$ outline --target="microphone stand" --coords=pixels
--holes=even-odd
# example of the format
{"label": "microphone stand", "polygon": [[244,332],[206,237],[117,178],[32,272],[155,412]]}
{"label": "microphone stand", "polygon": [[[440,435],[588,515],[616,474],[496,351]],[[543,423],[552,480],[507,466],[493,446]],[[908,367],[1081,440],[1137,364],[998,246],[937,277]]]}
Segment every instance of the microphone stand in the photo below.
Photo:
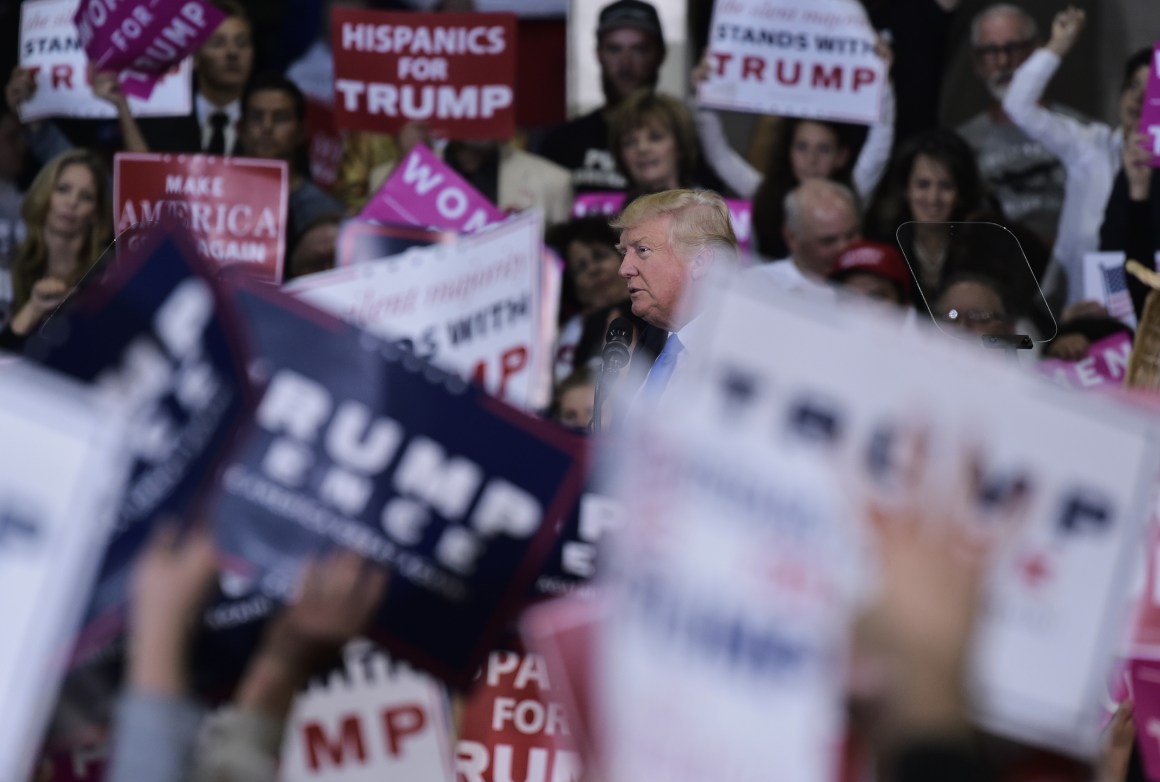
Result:
{"label": "microphone stand", "polygon": [[592,420],[589,425],[589,432],[596,433],[603,430],[603,408],[609,393],[619,376],[620,368],[616,362],[604,362],[598,379],[595,394]]}

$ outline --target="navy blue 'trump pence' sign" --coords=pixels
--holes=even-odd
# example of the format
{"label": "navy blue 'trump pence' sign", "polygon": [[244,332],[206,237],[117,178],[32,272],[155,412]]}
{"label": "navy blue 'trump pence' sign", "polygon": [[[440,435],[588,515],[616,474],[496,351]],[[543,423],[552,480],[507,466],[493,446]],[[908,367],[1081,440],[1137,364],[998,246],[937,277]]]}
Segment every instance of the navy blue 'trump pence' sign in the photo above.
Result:
{"label": "navy blue 'trump pence' sign", "polygon": [[554,542],[558,519],[568,516],[582,483],[581,443],[571,435],[509,407],[462,380],[428,364],[397,345],[376,338],[275,290],[241,285],[235,297],[250,328],[269,383],[245,443],[222,473],[218,544],[240,572],[252,578],[273,598],[288,595],[306,559],[334,546],[347,547],[391,569],[391,583],[373,633],[392,650],[459,686],[467,686],[496,638],[528,596],[531,583]]}

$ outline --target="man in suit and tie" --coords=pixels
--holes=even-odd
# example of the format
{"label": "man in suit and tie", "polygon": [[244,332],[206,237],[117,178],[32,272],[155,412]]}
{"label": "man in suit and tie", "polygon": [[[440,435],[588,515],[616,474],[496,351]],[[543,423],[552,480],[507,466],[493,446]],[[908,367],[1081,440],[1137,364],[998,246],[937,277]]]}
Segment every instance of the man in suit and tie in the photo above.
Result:
{"label": "man in suit and tie", "polygon": [[239,126],[242,118],[242,97],[252,74],[254,55],[251,25],[243,7],[234,0],[213,0],[228,15],[193,56],[195,78],[192,113],[182,116],[135,119],[132,115],[127,101],[117,86],[115,77],[94,81],[94,92],[116,106],[126,150],[134,152],[206,153],[216,155],[241,155]]}
{"label": "man in suit and tie", "polygon": [[697,331],[703,327],[697,317],[692,290],[702,282],[715,264],[736,262],[738,247],[728,209],[721,196],[710,190],[673,190],[642,196],[632,201],[611,224],[621,231],[618,247],[623,257],[619,274],[626,279],[633,313],[667,334],[664,346],[644,381],[641,393],[654,398],[661,393],[689,350],[695,351],[700,338]]}

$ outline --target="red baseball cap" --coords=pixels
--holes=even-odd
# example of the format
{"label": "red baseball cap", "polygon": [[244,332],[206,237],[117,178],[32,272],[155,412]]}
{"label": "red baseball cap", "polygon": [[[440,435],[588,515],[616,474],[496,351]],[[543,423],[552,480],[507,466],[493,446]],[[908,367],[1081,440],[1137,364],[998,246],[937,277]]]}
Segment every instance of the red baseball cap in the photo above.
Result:
{"label": "red baseball cap", "polygon": [[840,254],[834,267],[829,275],[830,279],[839,280],[853,273],[865,273],[880,276],[896,284],[902,293],[904,300],[909,301],[912,295],[912,275],[900,252],[891,245],[863,240],[852,244]]}

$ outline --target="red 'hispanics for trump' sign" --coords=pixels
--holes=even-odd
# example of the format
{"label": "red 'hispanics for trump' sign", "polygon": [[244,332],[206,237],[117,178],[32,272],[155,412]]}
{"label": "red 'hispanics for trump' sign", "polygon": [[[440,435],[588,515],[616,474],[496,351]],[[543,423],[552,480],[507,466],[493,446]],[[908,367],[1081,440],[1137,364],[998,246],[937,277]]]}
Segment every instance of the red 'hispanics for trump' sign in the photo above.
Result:
{"label": "red 'hispanics for trump' sign", "polygon": [[288,199],[288,169],[285,162],[242,158],[190,155],[120,153],[115,156],[114,210],[117,235],[137,224],[158,221],[164,213],[177,215],[192,232],[202,256],[222,265],[245,263],[258,276],[280,282],[284,264]]}
{"label": "red 'hispanics for trump' sign", "polygon": [[511,138],[515,128],[514,86],[516,58],[516,17],[512,14],[442,14],[392,13],[337,7],[332,13],[332,43],[335,65],[335,111],[338,128],[393,133],[411,121],[423,121],[443,136],[459,139]]}

